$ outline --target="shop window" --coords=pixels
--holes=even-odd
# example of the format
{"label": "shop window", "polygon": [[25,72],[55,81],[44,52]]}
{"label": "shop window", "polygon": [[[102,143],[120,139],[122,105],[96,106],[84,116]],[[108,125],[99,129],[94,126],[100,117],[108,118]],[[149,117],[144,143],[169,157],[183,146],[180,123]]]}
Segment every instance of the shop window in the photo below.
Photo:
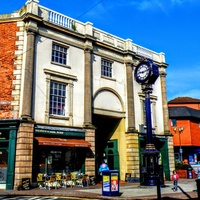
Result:
{"label": "shop window", "polygon": [[3,183],[7,182],[6,181],[7,175],[7,167],[8,155],[8,151],[4,149],[0,149],[0,184]]}
{"label": "shop window", "polygon": [[177,126],[177,122],[176,119],[171,119],[171,125],[172,127],[176,127]]}
{"label": "shop window", "polygon": [[9,140],[9,131],[7,130],[3,130],[5,131],[0,131],[0,141]]}
{"label": "shop window", "polygon": [[[84,173],[83,169],[85,162],[87,150],[87,148],[75,148],[67,147],[63,148],[57,147],[51,147],[51,150],[48,148],[44,146],[39,149],[35,152],[34,156],[35,160],[34,159],[35,165],[38,161],[39,168],[39,172],[42,173],[46,173],[48,174],[60,172],[58,173],[68,173],[76,171]],[[38,151],[42,153],[40,153],[40,158],[37,157],[38,153]]]}

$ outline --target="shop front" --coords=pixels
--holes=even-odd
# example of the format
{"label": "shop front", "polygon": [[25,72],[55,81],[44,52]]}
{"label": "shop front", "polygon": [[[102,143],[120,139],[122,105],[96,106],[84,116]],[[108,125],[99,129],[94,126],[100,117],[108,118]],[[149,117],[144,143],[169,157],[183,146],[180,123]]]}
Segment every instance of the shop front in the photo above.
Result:
{"label": "shop front", "polygon": [[35,130],[34,144],[33,161],[33,181],[35,181],[34,178],[39,173],[43,174],[52,175],[57,173],[68,174],[72,172],[80,173],[85,174],[85,160],[87,155],[90,154],[90,150],[91,144],[85,140],[85,131],[82,129],[77,129],[56,127],[44,126],[36,125]]}
{"label": "shop front", "polygon": [[13,189],[14,177],[14,164],[15,156],[16,148],[15,150],[16,144],[16,138],[18,126],[18,121],[6,120],[1,120],[0,123],[0,189]]}

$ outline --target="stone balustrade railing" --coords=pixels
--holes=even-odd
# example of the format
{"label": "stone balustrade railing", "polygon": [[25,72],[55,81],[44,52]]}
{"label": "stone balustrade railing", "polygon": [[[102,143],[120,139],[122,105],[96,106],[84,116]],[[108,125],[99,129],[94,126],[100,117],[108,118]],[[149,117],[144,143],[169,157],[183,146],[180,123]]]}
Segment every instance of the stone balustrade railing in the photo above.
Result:
{"label": "stone balustrade railing", "polygon": [[138,55],[148,58],[161,63],[165,63],[165,57],[164,53],[158,53],[133,43],[131,39],[127,39],[125,40],[113,35],[96,28],[94,28],[92,23],[89,22],[83,23],[77,20],[71,18],[67,16],[49,9],[39,5],[35,2],[35,6],[38,5],[38,15],[43,18],[44,21],[47,21],[62,27],[66,28],[84,35],[90,35],[95,37],[97,41],[108,44],[109,45],[121,50],[128,50],[132,51]]}

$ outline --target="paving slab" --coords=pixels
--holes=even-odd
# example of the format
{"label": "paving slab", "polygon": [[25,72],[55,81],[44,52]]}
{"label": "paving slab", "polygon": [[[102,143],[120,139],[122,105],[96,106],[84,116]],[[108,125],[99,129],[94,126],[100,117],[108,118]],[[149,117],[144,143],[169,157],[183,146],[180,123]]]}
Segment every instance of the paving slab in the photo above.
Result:
{"label": "paving slab", "polygon": [[[75,197],[79,197],[91,199],[121,199],[125,200],[148,199],[157,199],[158,195],[158,190],[157,186],[142,186],[138,183],[132,183],[120,181],[119,194],[121,195],[115,197],[102,195],[102,185],[98,184],[94,186],[84,187],[76,186],[74,187],[54,189],[49,190],[36,188],[29,190],[20,190],[22,191],[14,190],[0,190],[0,196],[7,195],[11,195],[18,196],[16,195],[39,196],[58,196]],[[178,191],[174,192],[171,188],[173,187],[173,181],[165,181],[165,187],[160,187],[160,191],[162,199],[198,199],[197,188],[195,179],[179,179],[179,187]]]}

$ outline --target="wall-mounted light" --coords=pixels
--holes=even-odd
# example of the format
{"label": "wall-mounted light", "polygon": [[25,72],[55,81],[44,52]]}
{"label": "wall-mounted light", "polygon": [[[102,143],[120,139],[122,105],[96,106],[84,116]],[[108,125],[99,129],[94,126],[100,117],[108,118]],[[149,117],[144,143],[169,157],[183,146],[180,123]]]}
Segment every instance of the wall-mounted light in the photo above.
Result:
{"label": "wall-mounted light", "polygon": [[175,133],[177,130],[177,128],[175,127],[173,129]]}
{"label": "wall-mounted light", "polygon": [[180,132],[182,132],[184,129],[184,127],[179,127],[178,130]]}

